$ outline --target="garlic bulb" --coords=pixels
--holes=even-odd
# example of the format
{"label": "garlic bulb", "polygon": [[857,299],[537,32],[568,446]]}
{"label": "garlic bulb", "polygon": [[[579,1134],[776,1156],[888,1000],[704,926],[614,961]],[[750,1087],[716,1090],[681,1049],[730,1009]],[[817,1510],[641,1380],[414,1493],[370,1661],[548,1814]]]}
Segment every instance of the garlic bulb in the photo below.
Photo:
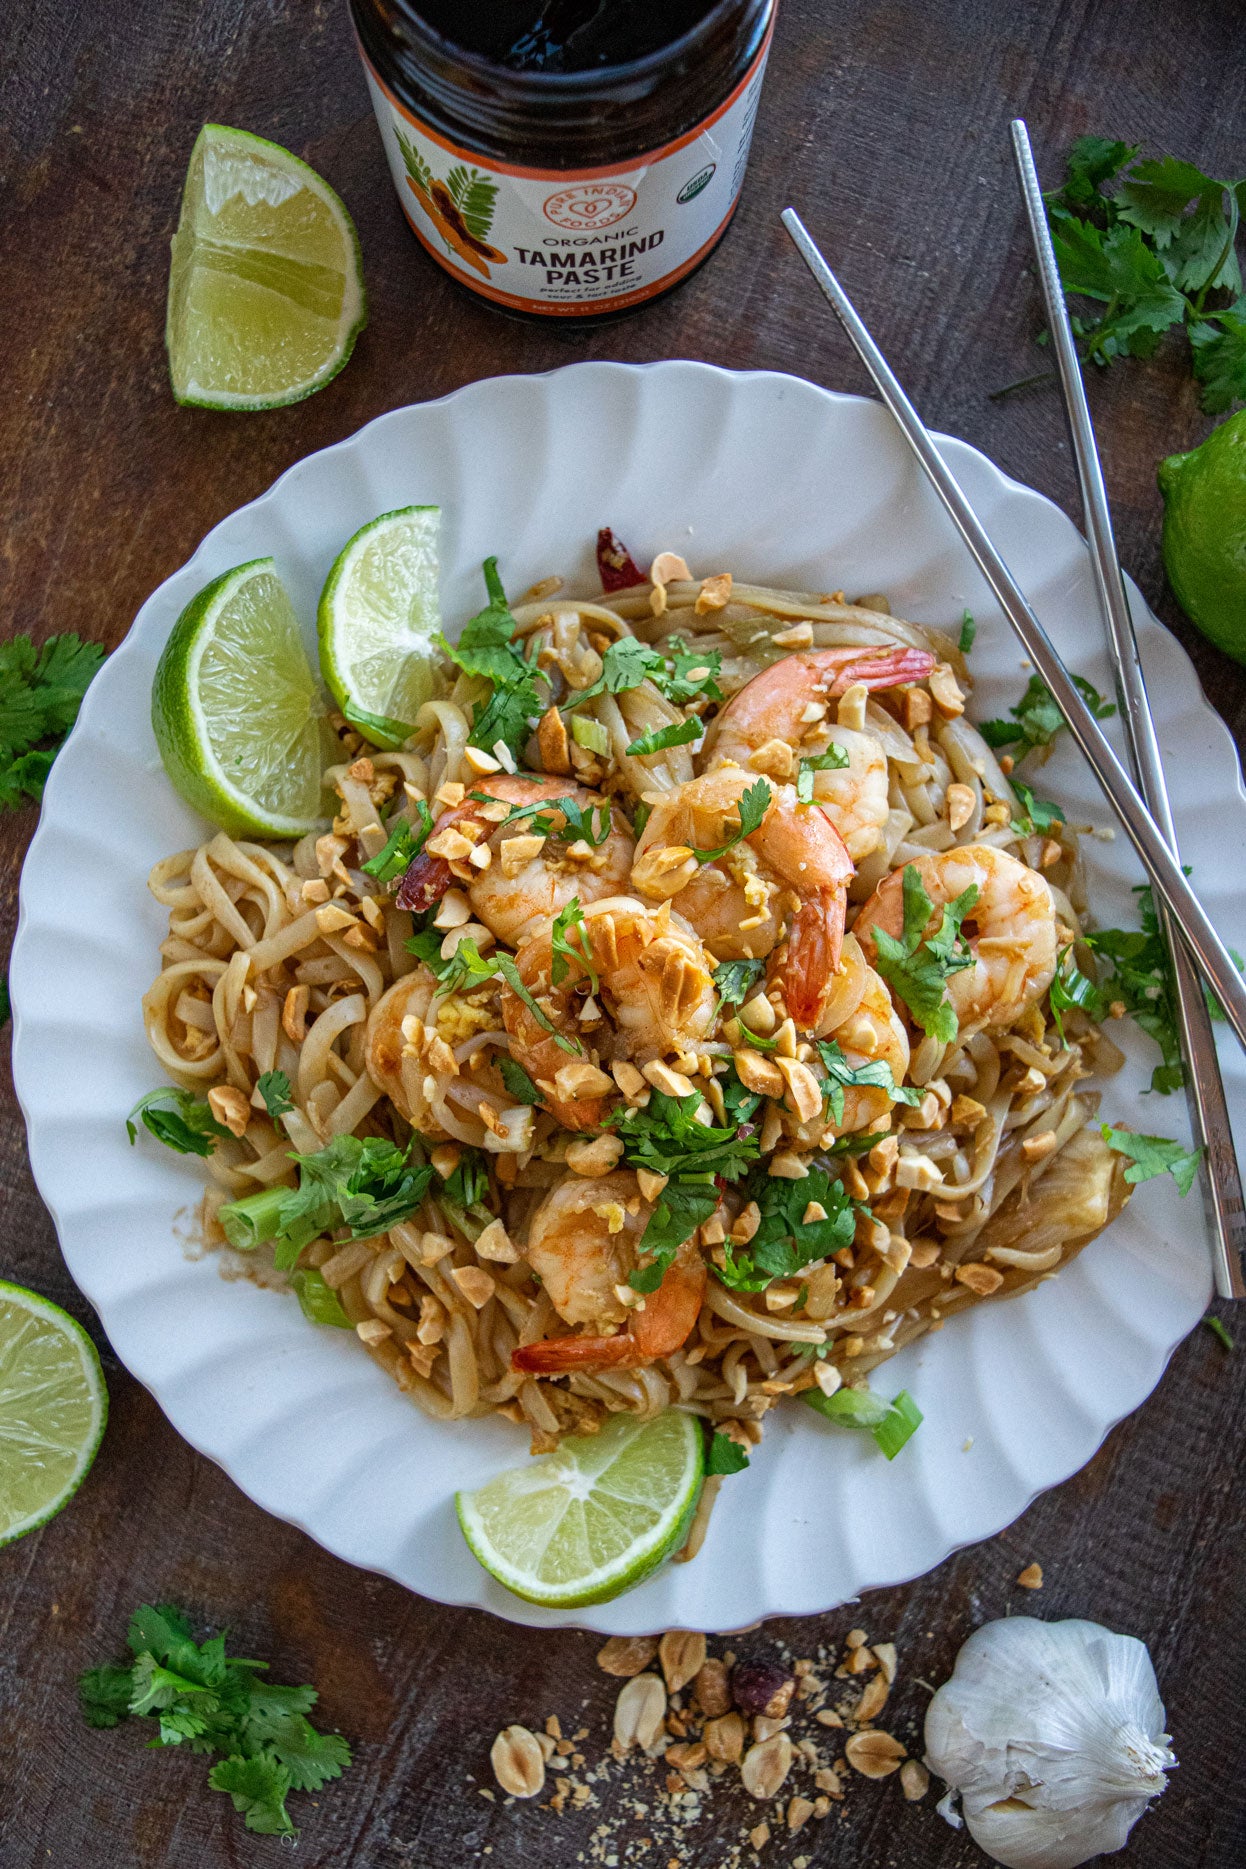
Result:
{"label": "garlic bulb", "polygon": [[1132,1826],[1166,1785],[1165,1773],[1176,1764],[1164,1726],[1165,1713],[1145,1644],[1082,1619],[1051,1623],[1019,1616],[986,1624],[970,1637],[959,1652],[952,1676],[933,1696],[925,1720],[926,1765],[950,1785],[939,1812],[959,1828],[952,1804],[959,1796],[968,1830],[980,1846],[1007,1869],[1074,1869],[1091,1857],[1121,1849]]}

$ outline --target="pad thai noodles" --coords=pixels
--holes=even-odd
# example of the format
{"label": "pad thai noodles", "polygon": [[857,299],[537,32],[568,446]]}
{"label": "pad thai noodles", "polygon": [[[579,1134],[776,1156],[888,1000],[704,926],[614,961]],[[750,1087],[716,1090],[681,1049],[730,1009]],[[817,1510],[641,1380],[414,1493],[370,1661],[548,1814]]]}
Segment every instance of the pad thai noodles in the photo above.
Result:
{"label": "pad thai noodles", "polygon": [[149,1042],[176,1084],[206,1096],[217,1131],[204,1224],[213,1244],[242,1248],[261,1282],[294,1286],[313,1319],[345,1325],[414,1403],[441,1420],[500,1413],[529,1431],[534,1453],[598,1428],[612,1412],[685,1408],[745,1446],[785,1397],[858,1388],[898,1348],[983,1300],[1017,1295],[1052,1277],[1120,1211],[1128,1190],[1084,1084],[1121,1061],[1088,1012],[1051,989],[1079,949],[1086,893],[1076,834],[1056,816],[1040,825],[966,712],[971,677],[955,637],[893,617],[884,598],[765,589],[724,572],[700,578],[667,552],[644,575],[605,532],[599,593],[568,596],[554,577],[509,608],[491,559],[486,607],[439,656],[434,696],[379,749],[338,716],[325,784],[332,827],[277,849],[219,834],[156,865],[149,886],[170,914],[160,973],[143,1002]]}

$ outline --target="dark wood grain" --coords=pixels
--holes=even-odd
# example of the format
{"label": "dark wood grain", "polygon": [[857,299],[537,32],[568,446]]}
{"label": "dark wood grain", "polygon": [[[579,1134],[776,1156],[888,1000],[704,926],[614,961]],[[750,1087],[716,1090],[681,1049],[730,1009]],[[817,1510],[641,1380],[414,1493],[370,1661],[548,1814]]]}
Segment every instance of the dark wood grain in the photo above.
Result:
{"label": "dark wood grain", "polygon": [[[114,646],[142,601],[213,524],[293,462],[388,408],[497,372],[545,369],[576,358],[693,356],[732,366],[789,369],[840,388],[864,387],[776,221],[789,199],[804,210],[928,420],[981,446],[1008,471],[1069,506],[1073,491],[1060,411],[1046,389],[992,403],[985,392],[1036,367],[1037,307],[1004,133],[1011,115],[1026,114],[1046,174],[1078,132],[1121,133],[1235,175],[1242,161],[1244,16],[1221,0],[1168,1],[784,0],[745,200],[721,253],[672,299],[627,322],[585,333],[512,322],[464,297],[424,259],[401,221],[340,0],[8,0],[0,49],[0,265],[6,328],[0,430],[0,629],[77,630]],[[201,1761],[144,1753],[137,1734],[87,1732],[74,1711],[74,1676],[114,1650],[136,1601],[169,1598],[236,1632],[241,1652],[270,1656],[280,1678],[318,1682],[325,1716],[357,1742],[357,1766],[306,1818],[298,1856],[305,1864],[421,1869],[592,1862],[596,1825],[625,1808],[619,1780],[582,1814],[486,1802],[489,1742],[508,1720],[590,1726],[589,1755],[604,1750],[614,1685],[594,1668],[594,1637],[538,1634],[433,1605],[341,1563],[258,1509],[181,1441],[117,1362],[68,1276],[26,1167],[22,1127],[6,1071],[0,1120],[0,1270],[62,1301],[96,1333],[112,1393],[112,1422],[96,1465],[70,1511],[0,1557],[0,1864],[205,1869],[288,1860],[276,1840],[249,1838],[223,1798],[205,1794]],[[1246,1425],[1246,1361],[1199,1331],[1179,1349],[1159,1389],[1081,1474],[1038,1501],[1008,1532],[850,1610],[737,1638],[740,1651],[810,1654],[857,1622],[902,1650],[892,1729],[915,1743],[929,1682],[944,1679],[960,1641],[983,1619],[1010,1611],[1086,1615],[1145,1638],[1155,1658],[1181,1763],[1171,1790],[1119,1860],[1138,1869],[1235,1869],[1246,1857],[1240,1738],[1246,1706],[1246,1526],[1238,1451]],[[304,406],[250,418],[177,410],[168,392],[162,343],[165,261],[186,158],[199,124],[212,117],[287,143],[332,181],[356,217],[366,257],[372,319],[344,375]],[[1120,368],[1091,386],[1123,554],[1239,737],[1246,726],[1246,677],[1183,622],[1163,587],[1154,463],[1206,431],[1176,343],[1147,365]],[[769,1844],[765,1860],[873,1869],[966,1869],[982,1857],[923,1805],[905,1805],[894,1781],[855,1784],[843,1817]],[[737,1789],[721,1788],[679,1849],[639,1846],[643,1823],[618,1833],[619,1863],[724,1865],[759,1812]],[[2,942],[12,938],[18,871],[34,812],[0,817]],[[1036,1600],[1013,1582],[1037,1558],[1048,1581]]]}

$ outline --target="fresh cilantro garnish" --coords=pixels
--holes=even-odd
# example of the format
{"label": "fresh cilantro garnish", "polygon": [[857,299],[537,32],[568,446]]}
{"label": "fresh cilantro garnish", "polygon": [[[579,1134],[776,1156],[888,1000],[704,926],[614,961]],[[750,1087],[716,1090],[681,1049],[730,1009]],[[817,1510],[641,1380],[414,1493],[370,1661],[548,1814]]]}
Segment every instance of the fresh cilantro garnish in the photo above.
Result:
{"label": "fresh cilantro garnish", "polygon": [[[1064,717],[1047,686],[1038,675],[1032,675],[1020,702],[1008,710],[1012,720],[996,719],[981,723],[979,730],[989,746],[996,748],[1019,744],[1021,749],[1016,757],[1023,758],[1034,748],[1049,745],[1066,723]],[[1087,679],[1073,674],[1072,679],[1095,719],[1104,719],[1116,713],[1114,704],[1107,703]]]}
{"label": "fresh cilantro garnish", "polygon": [[291,1092],[290,1080],[285,1072],[278,1070],[261,1073],[257,1086],[269,1116],[274,1122],[294,1107]]}
{"label": "fresh cilantro garnish", "polygon": [[596,992],[599,984],[597,973],[593,964],[593,950],[578,897],[572,897],[551,924],[551,983],[556,986],[562,984],[574,967],[587,973],[591,992]]}
{"label": "fresh cilantro garnish", "polygon": [[637,688],[647,679],[671,702],[683,704],[699,694],[720,702],[723,696],[714,678],[721,670],[721,656],[715,652],[700,654],[689,652],[680,638],[672,639],[670,658],[634,637],[624,636],[609,644],[602,657],[602,671],[598,679],[584,689],[574,693],[564,705],[567,712],[605,693],[615,694]]}
{"label": "fresh cilantro garnish", "polygon": [[[536,800],[526,805],[512,807],[500,826],[502,830],[512,829],[521,822],[529,821],[533,834],[571,842],[582,840],[595,849],[605,842],[613,826],[610,804],[590,805],[586,810],[571,796]],[[480,802],[487,802],[486,794],[473,794],[472,798]],[[555,821],[560,815],[562,824]]]}
{"label": "fresh cilantro garnish", "polygon": [[449,960],[439,959],[435,970],[439,975],[441,994],[448,994],[462,987],[472,988],[499,975],[527,1008],[540,1026],[552,1036],[561,1049],[577,1055],[582,1051],[578,1042],[561,1034],[522,980],[513,956],[500,952],[482,958],[474,940],[469,937],[459,941]]}
{"label": "fresh cilantro garnish", "polygon": [[488,1172],[483,1153],[470,1147],[463,1147],[452,1173],[443,1180],[442,1196],[455,1206],[467,1211],[482,1206],[489,1190]]}
{"label": "fresh cilantro garnish", "polygon": [[696,740],[703,731],[703,724],[694,716],[685,721],[654,730],[629,743],[626,750],[629,755],[645,756]]}
{"label": "fresh cilantro garnish", "polygon": [[1088,932],[1083,938],[1087,947],[1110,962],[1112,970],[1100,984],[1098,1001],[1104,1010],[1116,1001],[1160,1049],[1162,1063],[1154,1068],[1150,1089],[1165,1095],[1181,1087],[1184,1078],[1171,959],[1159,922],[1150,888],[1143,884],[1133,892],[1138,895],[1141,927],[1138,931],[1107,929]]}
{"label": "fresh cilantro garnish", "polygon": [[744,1004],[751,998],[755,985],[765,975],[766,962],[759,959],[746,959],[734,961],[722,962],[714,968],[712,977],[724,1012],[734,1006]]}
{"label": "fresh cilantro garnish", "polygon": [[1106,1017],[1108,1000],[1102,989],[1077,967],[1071,944],[1063,950],[1049,990],[1049,1001],[1053,1018],[1062,1043],[1066,1044],[1062,1015],[1074,1008],[1084,1010],[1092,1020],[1099,1021]]}
{"label": "fresh cilantro garnish", "polygon": [[419,929],[404,942],[405,948],[426,966],[440,979],[450,966],[450,961],[441,955],[444,934],[430,925]]}
{"label": "fresh cilantro garnish", "polygon": [[921,1101],[925,1090],[914,1086],[900,1086],[896,1084],[892,1070],[885,1060],[872,1060],[855,1067],[850,1066],[843,1050],[835,1040],[817,1040],[816,1047],[827,1080],[826,1091],[827,1114],[835,1125],[844,1119],[844,1089],[848,1087],[867,1086],[881,1089],[893,1101],[916,1107]]}
{"label": "fresh cilantro garnish", "polygon": [[[855,1208],[841,1182],[819,1167],[811,1166],[805,1178],[795,1181],[769,1175],[761,1164],[751,1172],[746,1192],[759,1206],[761,1219],[757,1230],[747,1247],[736,1254],[728,1241],[724,1248],[725,1265],[716,1272],[720,1282],[736,1290],[757,1291],[765,1289],[774,1279],[791,1277],[808,1263],[828,1257],[852,1243],[856,1222]],[[805,1214],[813,1202],[822,1205],[826,1218],[806,1222]]]}
{"label": "fresh cilantro garnish", "polygon": [[763,778],[747,789],[739,801],[739,827],[722,846],[712,850],[693,849],[692,853],[697,863],[703,865],[716,861],[737,844],[758,830],[773,799],[770,787]]}
{"label": "fresh cilantro garnish", "polygon": [[962,654],[967,654],[972,650],[976,636],[976,621],[967,608],[963,612],[958,642],[958,646]]}
{"label": "fresh cilantro garnish", "polygon": [[26,797],[39,800],[56,753],[76,719],[85,690],[103,662],[104,649],[71,633],[51,637],[36,650],[29,635],[19,635],[0,645],[0,806],[16,806]]}
{"label": "fresh cilantro garnish", "polygon": [[1010,826],[1016,836],[1027,836],[1036,832],[1047,832],[1058,824],[1065,824],[1064,814],[1059,806],[1049,801],[1038,799],[1025,783],[1015,778],[1011,780],[1012,789],[1022,804],[1022,815],[1013,819]]}
{"label": "fresh cilantro garnish", "polygon": [[1120,1128],[1114,1128],[1106,1123],[1101,1126],[1101,1135],[1110,1148],[1129,1157],[1131,1165],[1124,1172],[1126,1182],[1137,1184],[1166,1173],[1171,1174],[1181,1196],[1188,1194],[1196,1177],[1202,1149],[1189,1150],[1173,1139],[1146,1135]]}
{"label": "fresh cilantro garnish", "polygon": [[741,1471],[749,1467],[749,1458],[745,1450],[740,1444],[724,1433],[714,1431],[711,1436],[706,1459],[706,1472],[708,1476],[727,1476]]}
{"label": "fresh cilantro garnish", "polygon": [[387,842],[379,852],[361,865],[362,870],[383,885],[388,885],[400,879],[423,849],[434,823],[430,809],[423,799],[418,799],[413,802],[417,821],[415,825],[400,811],[389,825]]}
{"label": "fresh cilantro garnish", "polygon": [[973,953],[961,933],[962,923],[978,901],[978,886],[971,884],[943,909],[937,929],[928,937],[924,932],[935,912],[916,864],[908,864],[903,871],[903,934],[899,940],[875,926],[872,931],[876,944],[876,969],[906,1004],[921,1029],[945,1045],[955,1040],[959,1021],[944,990],[949,976],[975,964]]}
{"label": "fresh cilantro garnish", "polygon": [[1074,314],[1072,323],[1084,359],[1105,367],[1123,356],[1150,357],[1166,330],[1182,324],[1190,338],[1194,374],[1203,385],[1203,408],[1217,414],[1246,397],[1246,304],[1236,249],[1244,184],[1212,178],[1177,156],[1138,160],[1138,145],[1085,136],[1071,146],[1064,186],[1045,197],[1055,252],[1066,294],[1103,306],[1096,315]]}
{"label": "fresh cilantro garnish", "polygon": [[389,717],[376,715],[360,708],[348,699],[343,705],[342,714],[347,723],[357,729],[375,745],[391,750],[396,750],[402,747],[415,731],[414,726]]}
{"label": "fresh cilantro garnish", "polygon": [[1226,1352],[1232,1352],[1235,1347],[1235,1340],[1221,1319],[1213,1315],[1208,1315],[1202,1320],[1205,1326],[1217,1339]]}
{"label": "fresh cilantro garnish", "polygon": [[814,797],[814,774],[823,770],[846,770],[850,764],[849,756],[842,747],[832,742],[824,753],[800,759],[799,763],[796,786],[798,800],[803,803],[811,803]]}
{"label": "fresh cilantro garnish", "polygon": [[138,1133],[133,1119],[141,1114],[142,1123],[156,1139],[178,1152],[206,1158],[212,1154],[217,1140],[227,1139],[231,1132],[213,1117],[209,1105],[189,1091],[171,1086],[155,1089],[138,1100],[126,1120],[126,1128],[131,1146],[136,1142]]}
{"label": "fresh cilantro garnish", "polygon": [[155,1722],[154,1747],[183,1745],[194,1753],[223,1755],[208,1777],[209,1787],[230,1793],[249,1830],[264,1834],[297,1835],[284,1801],[291,1790],[318,1791],[351,1764],[351,1747],[341,1735],[320,1733],[306,1717],[320,1697],[312,1686],[284,1687],[261,1680],[269,1664],[226,1656],[224,1634],[196,1645],[188,1619],[174,1607],[141,1605],[132,1619],[127,1639],[134,1661],[90,1670],[78,1679],[80,1706],[88,1726],[108,1730],[133,1715]]}
{"label": "fresh cilantro garnish", "polygon": [[924,1417],[907,1391],[901,1391],[889,1404],[864,1388],[841,1388],[829,1397],[816,1388],[804,1391],[801,1398],[820,1414],[840,1426],[871,1432],[878,1446],[889,1460],[894,1458],[921,1424]]}
{"label": "fresh cilantro garnish", "polygon": [[498,1066],[506,1091],[519,1102],[532,1106],[541,1105],[544,1096],[525,1069],[515,1060],[508,1055],[502,1054],[497,1059]]}
{"label": "fresh cilantro garnish", "polygon": [[723,1127],[699,1123],[694,1114],[702,1100],[697,1092],[679,1100],[655,1089],[643,1110],[622,1105],[612,1114],[612,1125],[624,1144],[624,1158],[629,1166],[668,1177],[640,1242],[640,1252],[653,1255],[651,1262],[633,1272],[629,1282],[637,1291],[655,1291],[678,1249],[718,1206],[717,1181],[736,1182],[759,1155],[759,1143],[749,1121],[762,1100],[749,1092],[733,1077],[721,1079],[729,1123]]}
{"label": "fresh cilantro garnish", "polygon": [[424,1162],[417,1137],[404,1149],[383,1138],[336,1137],[322,1150],[304,1155],[290,1154],[299,1169],[299,1187],[266,1189],[220,1207],[217,1216],[232,1246],[247,1251],[266,1241],[274,1241],[276,1268],[291,1270],[305,1246],[319,1235],[344,1227],[354,1238],[372,1238],[385,1232],[419,1208],[434,1173]]}
{"label": "fresh cilantro garnish", "polygon": [[516,624],[506,600],[495,557],[488,558],[483,567],[489,603],[465,625],[458,642],[453,645],[440,633],[435,640],[455,664],[470,675],[490,681],[494,690],[486,701],[474,707],[470,744],[490,752],[500,740],[517,759],[533,722],[543,705],[537,684],[549,684],[544,672],[528,661],[514,639]]}

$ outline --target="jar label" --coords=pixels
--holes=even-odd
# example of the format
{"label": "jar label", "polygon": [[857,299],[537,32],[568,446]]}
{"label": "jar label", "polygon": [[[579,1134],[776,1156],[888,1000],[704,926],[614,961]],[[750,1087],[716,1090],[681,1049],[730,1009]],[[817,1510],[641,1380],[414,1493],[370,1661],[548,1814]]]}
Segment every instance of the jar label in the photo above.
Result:
{"label": "jar label", "polygon": [[471,289],[501,305],[552,316],[621,311],[654,296],[689,273],[711,248],[731,215],[742,185],[769,46],[769,36],[738,86],[714,113],[678,140],[627,164],[578,171],[525,169],[461,148],[417,118],[388,90],[364,55],[366,73],[390,168],[406,216],[420,241],[439,264]]}

